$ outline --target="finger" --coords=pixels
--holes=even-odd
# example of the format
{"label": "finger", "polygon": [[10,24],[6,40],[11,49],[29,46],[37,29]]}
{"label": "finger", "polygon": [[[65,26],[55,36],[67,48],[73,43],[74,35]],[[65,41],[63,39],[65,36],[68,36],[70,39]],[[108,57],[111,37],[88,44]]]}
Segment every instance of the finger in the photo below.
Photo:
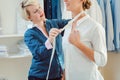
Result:
{"label": "finger", "polygon": [[59,29],[54,30],[58,33],[60,33],[62,31]]}
{"label": "finger", "polygon": [[55,38],[58,34],[59,33],[54,33],[50,34],[51,37]]}
{"label": "finger", "polygon": [[53,31],[54,34],[59,34],[61,32],[58,30]]}
{"label": "finger", "polygon": [[59,29],[60,33],[64,30],[63,29]]}
{"label": "finger", "polygon": [[53,34],[53,37],[55,37],[59,34]]}
{"label": "finger", "polygon": [[60,29],[54,28],[53,27],[53,31],[60,32]]}
{"label": "finger", "polygon": [[79,32],[80,31],[76,30],[76,34],[79,34]]}
{"label": "finger", "polygon": [[51,32],[50,35],[52,36],[56,36],[60,33],[56,32]]}
{"label": "finger", "polygon": [[50,34],[56,34],[60,33],[60,30],[56,29],[52,29],[50,32]]}
{"label": "finger", "polygon": [[74,33],[77,34],[80,32],[78,30],[74,30]]}

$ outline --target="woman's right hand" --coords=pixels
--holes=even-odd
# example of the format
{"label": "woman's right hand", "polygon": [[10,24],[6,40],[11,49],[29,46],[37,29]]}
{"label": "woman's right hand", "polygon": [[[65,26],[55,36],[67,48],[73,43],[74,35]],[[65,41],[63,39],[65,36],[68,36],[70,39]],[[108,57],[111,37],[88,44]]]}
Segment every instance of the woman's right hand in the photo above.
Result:
{"label": "woman's right hand", "polygon": [[62,75],[62,79],[60,80],[65,80],[65,70]]}
{"label": "woman's right hand", "polygon": [[61,31],[61,30],[56,28],[52,28],[49,33],[48,41],[49,40],[52,44],[54,39],[55,37],[56,39],[56,37]]}

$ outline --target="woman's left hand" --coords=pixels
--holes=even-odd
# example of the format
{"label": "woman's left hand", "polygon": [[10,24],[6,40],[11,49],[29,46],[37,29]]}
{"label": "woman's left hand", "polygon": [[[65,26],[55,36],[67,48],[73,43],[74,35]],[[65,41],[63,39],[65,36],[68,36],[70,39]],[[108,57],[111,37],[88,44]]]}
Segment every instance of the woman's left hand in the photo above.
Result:
{"label": "woman's left hand", "polygon": [[72,30],[69,36],[69,42],[74,45],[77,45],[80,41],[80,35],[79,31],[74,29],[75,30]]}

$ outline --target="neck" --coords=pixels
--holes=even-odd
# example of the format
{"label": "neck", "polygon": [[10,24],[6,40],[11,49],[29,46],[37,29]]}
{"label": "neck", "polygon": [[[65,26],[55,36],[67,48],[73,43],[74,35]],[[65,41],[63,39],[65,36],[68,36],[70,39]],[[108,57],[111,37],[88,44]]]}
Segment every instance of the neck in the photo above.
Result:
{"label": "neck", "polygon": [[82,12],[84,11],[82,10],[80,11],[72,12],[72,18],[73,18]]}
{"label": "neck", "polygon": [[80,19],[85,16],[85,12],[83,11],[82,11],[78,13],[72,18],[74,18],[73,21],[75,23]]}

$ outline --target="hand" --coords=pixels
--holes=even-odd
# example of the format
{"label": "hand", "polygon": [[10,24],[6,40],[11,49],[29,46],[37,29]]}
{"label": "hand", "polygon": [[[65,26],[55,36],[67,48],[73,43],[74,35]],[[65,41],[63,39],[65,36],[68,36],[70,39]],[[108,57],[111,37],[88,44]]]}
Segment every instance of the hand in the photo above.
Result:
{"label": "hand", "polygon": [[61,80],[65,80],[65,76],[63,76]]}
{"label": "hand", "polygon": [[54,38],[62,31],[56,28],[52,28],[49,33],[49,38],[48,38],[51,43],[53,43]]}
{"label": "hand", "polygon": [[69,36],[69,42],[74,45],[76,46],[80,41],[80,35],[79,31],[74,29],[75,30],[72,30]]}
{"label": "hand", "polygon": [[65,70],[62,75],[62,79],[60,80],[65,80]]}

